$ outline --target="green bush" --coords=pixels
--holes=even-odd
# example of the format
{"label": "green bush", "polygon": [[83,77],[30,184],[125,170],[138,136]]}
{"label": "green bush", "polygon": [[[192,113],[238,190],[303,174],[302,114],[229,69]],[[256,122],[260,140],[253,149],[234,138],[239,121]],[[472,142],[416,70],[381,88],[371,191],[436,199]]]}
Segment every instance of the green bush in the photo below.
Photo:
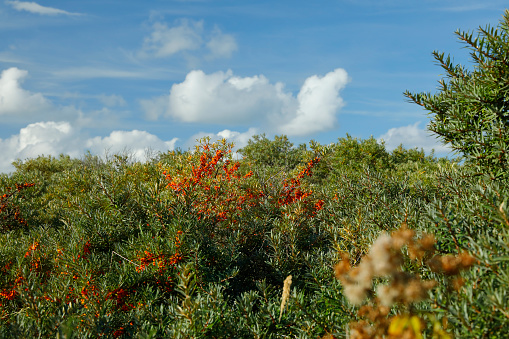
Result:
{"label": "green bush", "polygon": [[432,118],[429,129],[437,134],[441,140],[466,157],[467,163],[472,165],[477,175],[488,174],[493,178],[506,178],[509,171],[509,155],[507,151],[509,139],[509,89],[507,85],[509,81],[509,49],[507,43],[509,39],[509,11],[506,11],[497,29],[488,26],[485,28],[479,27],[477,37],[472,33],[457,31],[458,38],[470,51],[474,70],[469,70],[464,66],[454,64],[451,57],[437,51],[433,52],[435,59],[445,72],[447,78],[440,80],[439,94],[423,93],[415,94],[407,91],[405,95],[412,101],[422,106],[432,114]]}
{"label": "green bush", "polygon": [[[16,173],[1,178],[5,187],[20,187],[20,190],[4,199],[11,210],[16,210],[26,223],[25,227],[5,228],[1,238],[1,336],[7,337],[12,333],[22,336],[113,337],[222,337],[227,332],[231,337],[320,336],[329,333],[341,333],[350,320],[356,318],[354,309],[346,303],[339,284],[333,277],[331,266],[345,250],[360,259],[380,231],[397,227],[402,220],[419,220],[427,203],[440,192],[440,187],[419,180],[419,174],[413,174],[414,181],[401,180],[399,172],[365,168],[343,174],[339,169],[317,181],[313,179],[322,162],[332,166],[335,153],[326,151],[314,142],[311,151],[302,152],[295,168],[271,167],[278,175],[267,178],[267,172],[257,170],[251,159],[233,161],[231,144],[203,140],[195,152],[172,152],[145,163],[131,162],[127,156],[115,155],[104,161],[89,155],[79,161],[62,158],[40,158],[18,163]],[[281,288],[287,275],[294,276],[289,300],[280,320]],[[421,175],[424,179],[439,168],[426,158],[418,166],[427,166],[429,172]],[[35,184],[21,188],[17,182]]]}

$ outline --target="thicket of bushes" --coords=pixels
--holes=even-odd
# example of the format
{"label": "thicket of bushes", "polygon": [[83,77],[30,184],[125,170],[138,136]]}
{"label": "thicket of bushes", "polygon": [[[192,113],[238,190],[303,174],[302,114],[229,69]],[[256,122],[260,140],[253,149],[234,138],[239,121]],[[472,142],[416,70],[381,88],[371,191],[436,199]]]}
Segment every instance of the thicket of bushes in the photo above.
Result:
{"label": "thicket of bushes", "polygon": [[497,31],[481,28],[479,40],[466,33],[457,33],[471,47],[477,67],[471,73],[436,54],[448,75],[437,95],[407,93],[408,97],[433,112],[431,129],[463,154],[462,162],[437,158],[416,149],[398,148],[390,152],[373,138],[361,140],[347,136],[328,146],[314,142],[296,147],[283,135],[271,140],[263,135],[255,136],[240,152],[239,161],[226,141],[201,140],[195,151],[177,151],[159,155],[145,163],[134,162],[126,155],[115,155],[105,160],[88,154],[81,159],[42,157],[16,162],[13,175],[0,175],[0,337],[121,338],[275,338],[282,337],[371,338],[383,337],[428,338],[503,338],[509,331],[508,287],[509,238],[507,167],[509,40],[509,15],[507,11]]}

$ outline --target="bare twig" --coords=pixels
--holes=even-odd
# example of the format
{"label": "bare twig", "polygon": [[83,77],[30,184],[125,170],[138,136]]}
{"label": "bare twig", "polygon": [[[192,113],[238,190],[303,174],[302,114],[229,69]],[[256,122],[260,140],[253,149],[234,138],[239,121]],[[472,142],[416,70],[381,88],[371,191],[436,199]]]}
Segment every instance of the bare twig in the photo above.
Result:
{"label": "bare twig", "polygon": [[[112,258],[114,253],[115,254],[120,257],[139,267],[140,267],[140,265],[135,263],[132,261],[128,259],[114,251],[112,251]],[[111,268],[111,263],[112,259],[110,262],[110,266]]]}

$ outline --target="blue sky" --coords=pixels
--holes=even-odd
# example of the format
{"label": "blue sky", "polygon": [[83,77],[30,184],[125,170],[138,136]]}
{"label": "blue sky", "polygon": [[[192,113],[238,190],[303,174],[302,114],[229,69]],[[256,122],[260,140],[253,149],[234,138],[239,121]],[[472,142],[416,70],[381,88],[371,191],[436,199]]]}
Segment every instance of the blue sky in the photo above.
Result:
{"label": "blue sky", "polygon": [[468,53],[453,34],[456,29],[471,31],[488,24],[497,25],[503,14],[505,1],[440,0],[436,1],[331,0],[327,1],[240,1],[226,0],[136,1],[94,0],[80,1],[40,0],[35,2],[3,1],[0,5],[0,173],[12,171],[11,162],[18,158],[64,154],[80,158],[87,150],[100,155],[128,150],[141,160],[147,148],[157,151],[191,147],[197,138],[208,135],[215,139],[226,137],[242,147],[253,134],[286,134],[296,145],[313,139],[324,144],[335,142],[348,133],[355,137],[384,139],[389,150],[402,143],[407,147],[434,148],[441,154],[447,150],[425,131],[429,118],[424,110],[406,101],[402,94],[404,90],[434,92],[442,73],[430,54],[434,50],[450,53],[458,63],[469,64]]}

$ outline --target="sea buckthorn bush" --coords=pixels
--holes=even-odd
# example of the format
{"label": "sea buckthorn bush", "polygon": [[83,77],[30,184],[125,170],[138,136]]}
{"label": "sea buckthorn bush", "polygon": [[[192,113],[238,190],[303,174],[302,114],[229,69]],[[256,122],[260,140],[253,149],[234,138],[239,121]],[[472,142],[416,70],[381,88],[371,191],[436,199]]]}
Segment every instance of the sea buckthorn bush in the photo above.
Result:
{"label": "sea buckthorn bush", "polygon": [[[323,206],[323,200],[314,197],[312,188],[306,185],[305,178],[312,176],[312,168],[321,160],[315,157],[291,173],[283,173],[279,181],[266,183],[266,178],[253,172],[247,164],[232,160],[232,146],[223,141],[214,144],[205,138],[197,147],[194,153],[181,155],[174,161],[178,166],[165,169],[163,173],[167,180],[167,188],[171,193],[175,205],[172,213],[178,214],[180,220],[187,219],[189,227],[183,230],[184,241],[189,258],[195,255],[196,265],[204,268],[197,274],[206,281],[220,277],[229,281],[228,292],[235,294],[254,288],[257,280],[266,279],[273,282],[280,280],[285,273],[283,268],[293,261],[295,263],[285,269],[296,269],[297,258],[314,246],[319,246],[318,235],[312,221]],[[185,161],[186,166],[178,167]]]}

